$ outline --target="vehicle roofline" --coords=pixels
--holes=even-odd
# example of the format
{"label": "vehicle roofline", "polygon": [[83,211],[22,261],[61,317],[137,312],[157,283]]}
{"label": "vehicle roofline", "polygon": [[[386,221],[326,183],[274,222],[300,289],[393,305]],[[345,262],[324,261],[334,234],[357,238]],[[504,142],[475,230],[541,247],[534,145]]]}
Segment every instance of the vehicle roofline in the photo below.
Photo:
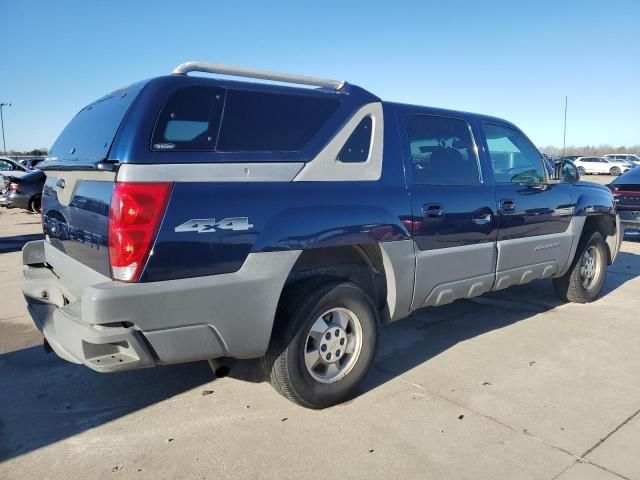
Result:
{"label": "vehicle roofline", "polygon": [[520,128],[512,122],[503,118],[495,116],[460,110],[450,109],[447,108],[397,102],[391,101],[383,101],[383,106],[386,105],[399,109],[403,109],[414,110],[418,113],[453,116],[467,118],[473,118],[489,122],[496,122],[510,126],[520,130]]}

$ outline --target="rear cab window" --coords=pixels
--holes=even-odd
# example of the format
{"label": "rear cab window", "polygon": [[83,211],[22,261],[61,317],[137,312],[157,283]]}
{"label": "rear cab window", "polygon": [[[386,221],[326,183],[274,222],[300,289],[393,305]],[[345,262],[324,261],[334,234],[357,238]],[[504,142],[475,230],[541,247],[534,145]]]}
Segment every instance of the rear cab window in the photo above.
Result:
{"label": "rear cab window", "polygon": [[158,115],[151,142],[151,149],[155,151],[261,152],[294,152],[303,149],[339,108],[340,102],[339,98],[289,93],[256,91],[207,86],[189,86],[180,88],[171,96]]}

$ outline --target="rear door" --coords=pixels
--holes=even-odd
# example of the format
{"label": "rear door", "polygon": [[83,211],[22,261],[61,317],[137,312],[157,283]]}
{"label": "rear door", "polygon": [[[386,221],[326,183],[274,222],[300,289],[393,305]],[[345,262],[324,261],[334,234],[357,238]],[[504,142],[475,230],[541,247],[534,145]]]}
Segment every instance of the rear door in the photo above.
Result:
{"label": "rear door", "polygon": [[514,284],[525,283],[538,278],[551,277],[564,266],[568,258],[573,238],[571,224],[574,206],[568,184],[550,182],[543,166],[543,157],[527,138],[518,130],[508,125],[495,122],[483,122],[484,141],[493,172],[498,223],[497,251],[498,257],[495,289],[502,289]]}
{"label": "rear door", "polygon": [[495,203],[491,186],[484,182],[476,145],[470,124],[463,118],[409,112],[407,116],[402,116],[400,124],[405,136],[404,144],[407,175],[412,207],[412,230],[415,244],[416,260],[416,272],[412,310],[423,306],[446,304],[458,298],[479,295],[491,289],[494,279],[496,259],[496,232]]}

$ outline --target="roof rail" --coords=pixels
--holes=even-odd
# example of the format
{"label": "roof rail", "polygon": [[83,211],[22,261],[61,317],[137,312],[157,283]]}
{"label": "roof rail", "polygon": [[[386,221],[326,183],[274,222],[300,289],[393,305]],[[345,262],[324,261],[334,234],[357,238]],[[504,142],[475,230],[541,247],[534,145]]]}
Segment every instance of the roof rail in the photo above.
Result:
{"label": "roof rail", "polygon": [[346,82],[291,74],[244,68],[218,64],[210,64],[202,62],[190,61],[178,65],[172,72],[173,75],[179,75],[186,74],[190,72],[202,72],[261,79],[298,84],[315,86],[332,89],[338,91],[342,89]]}

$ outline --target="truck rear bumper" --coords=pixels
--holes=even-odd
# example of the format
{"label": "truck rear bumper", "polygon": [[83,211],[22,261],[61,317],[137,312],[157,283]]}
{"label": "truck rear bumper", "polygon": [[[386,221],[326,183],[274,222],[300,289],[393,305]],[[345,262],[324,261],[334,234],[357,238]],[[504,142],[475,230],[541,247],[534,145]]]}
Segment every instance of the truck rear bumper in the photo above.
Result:
{"label": "truck rear bumper", "polygon": [[[81,363],[97,371],[106,372],[153,366],[156,362],[150,350],[145,344],[141,333],[129,328],[112,326],[103,327],[84,324],[78,317],[76,308],[69,308],[71,304],[61,308],[49,303],[28,300],[28,309],[36,325],[42,332],[48,343],[58,356],[73,363]],[[55,287],[53,282],[44,282],[40,279],[39,284],[50,289]]]}
{"label": "truck rear bumper", "polygon": [[241,269],[234,273],[159,282],[130,284],[112,281],[62,253],[44,241],[27,243],[23,249],[23,290],[31,316],[53,349],[60,357],[75,363],[81,363],[100,372],[118,371],[164,364],[179,363],[219,357],[252,358],[263,355],[268,345],[278,300],[289,272],[299,255],[299,251],[275,252],[251,254]]}
{"label": "truck rear bumper", "polygon": [[618,212],[622,223],[626,228],[633,229],[640,229],[640,208],[637,210],[619,210]]}

